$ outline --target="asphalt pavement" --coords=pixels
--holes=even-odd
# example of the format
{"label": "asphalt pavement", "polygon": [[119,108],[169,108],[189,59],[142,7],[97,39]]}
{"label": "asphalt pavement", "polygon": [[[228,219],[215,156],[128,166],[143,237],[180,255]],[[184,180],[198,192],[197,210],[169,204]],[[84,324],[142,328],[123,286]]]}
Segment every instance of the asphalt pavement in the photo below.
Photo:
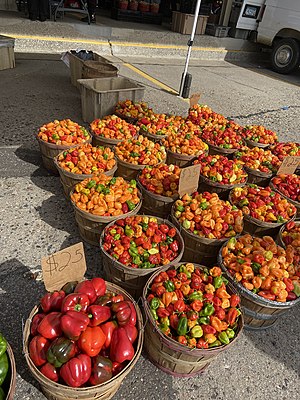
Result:
{"label": "asphalt pavement", "polygon": [[[17,365],[17,375],[16,400],[45,399],[39,387],[29,372],[22,350],[22,326],[33,307],[44,292],[40,263],[42,257],[81,241],[70,204],[65,199],[59,178],[48,173],[43,167],[35,135],[39,126],[54,119],[70,118],[84,125],[81,115],[80,93],[70,82],[70,72],[56,54],[35,54],[32,47],[30,52],[16,55],[16,68],[0,72],[0,129],[1,184],[0,201],[1,219],[0,223],[1,235],[0,298],[1,320],[0,329],[13,347]],[[281,317],[276,325],[268,330],[256,331],[245,330],[235,345],[219,354],[206,371],[198,377],[186,379],[174,378],[164,373],[151,364],[143,354],[116,394],[113,400],[166,400],[171,399],[182,400],[207,399],[294,400],[299,399],[300,387],[300,355],[299,335],[300,329],[299,306]],[[259,60],[251,65],[215,60],[193,61],[190,70],[193,76],[192,92],[201,92],[200,102],[208,104],[215,110],[241,123],[262,124],[278,132],[281,140],[299,140],[300,79],[299,72],[285,78],[271,73]],[[120,68],[120,74],[142,83],[146,86],[145,99],[157,111],[186,115],[189,104],[171,92],[178,89],[183,66],[183,60],[157,58],[150,53],[148,58],[122,56],[113,59]],[[102,272],[99,249],[84,243],[88,269],[86,277],[101,276]]]}

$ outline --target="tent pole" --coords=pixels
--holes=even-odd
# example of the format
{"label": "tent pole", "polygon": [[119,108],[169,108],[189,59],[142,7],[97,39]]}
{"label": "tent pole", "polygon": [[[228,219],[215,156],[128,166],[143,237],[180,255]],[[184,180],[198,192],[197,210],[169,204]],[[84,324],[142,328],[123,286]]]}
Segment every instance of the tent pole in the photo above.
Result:
{"label": "tent pole", "polygon": [[191,52],[192,47],[196,30],[201,2],[201,0],[197,0],[193,24],[192,32],[190,38],[188,42],[188,49],[185,64],[184,70],[182,76],[179,92],[179,97],[182,97],[183,92],[186,78],[188,69]]}

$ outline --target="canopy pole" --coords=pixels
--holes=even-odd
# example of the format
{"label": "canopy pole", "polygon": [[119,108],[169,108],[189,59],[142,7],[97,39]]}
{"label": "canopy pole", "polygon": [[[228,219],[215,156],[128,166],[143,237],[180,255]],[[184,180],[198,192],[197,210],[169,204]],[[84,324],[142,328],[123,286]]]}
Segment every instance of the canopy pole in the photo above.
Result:
{"label": "canopy pole", "polygon": [[187,55],[186,58],[184,70],[182,74],[181,82],[179,92],[179,97],[183,97],[182,96],[184,89],[189,64],[191,53],[192,48],[195,34],[197,25],[199,12],[201,3],[201,0],[197,0],[193,24],[192,32],[189,40],[187,45],[188,45]]}

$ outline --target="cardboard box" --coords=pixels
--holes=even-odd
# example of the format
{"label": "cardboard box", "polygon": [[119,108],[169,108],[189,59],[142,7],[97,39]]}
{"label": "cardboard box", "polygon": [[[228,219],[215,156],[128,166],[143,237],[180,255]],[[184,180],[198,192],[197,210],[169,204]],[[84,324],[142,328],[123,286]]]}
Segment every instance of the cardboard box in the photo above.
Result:
{"label": "cardboard box", "polygon": [[[173,12],[172,15],[172,22],[171,29],[176,32],[183,34],[190,35],[192,32],[193,25],[194,19],[194,15],[192,14],[188,14],[177,12]],[[195,34],[198,35],[203,35],[205,32],[207,21],[209,17],[203,15],[199,15]]]}
{"label": "cardboard box", "polygon": [[15,63],[14,46],[15,40],[16,39],[5,36],[0,35],[0,70],[10,69],[15,67]]}
{"label": "cardboard box", "polygon": [[124,100],[141,101],[144,95],[145,87],[129,79],[122,77],[114,77],[112,78],[79,79],[78,82],[80,86],[81,95],[82,115],[83,121],[90,123],[95,119],[104,117],[113,113],[116,105],[120,101]]}

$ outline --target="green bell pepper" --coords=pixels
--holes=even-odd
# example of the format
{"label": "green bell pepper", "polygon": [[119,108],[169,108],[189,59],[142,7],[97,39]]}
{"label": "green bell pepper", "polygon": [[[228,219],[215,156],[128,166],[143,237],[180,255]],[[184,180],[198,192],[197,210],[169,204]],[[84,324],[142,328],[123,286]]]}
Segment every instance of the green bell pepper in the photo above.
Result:
{"label": "green bell pepper", "polygon": [[7,342],[5,338],[2,334],[1,332],[0,335],[0,356],[1,356],[6,352],[7,346]]}
{"label": "green bell pepper", "polygon": [[183,206],[179,205],[178,205],[176,210],[180,212],[184,212],[185,208]]}
{"label": "green bell pepper", "polygon": [[134,235],[134,231],[133,230],[128,224],[127,226],[126,224],[125,229],[124,231],[126,236],[131,237]]}
{"label": "green bell pepper", "polygon": [[294,288],[293,291],[297,297],[300,297],[300,285],[295,281],[293,281]]}
{"label": "green bell pepper", "polygon": [[223,281],[222,276],[216,276],[215,278],[214,276],[213,285],[216,289],[217,289],[221,287],[223,283]]}
{"label": "green bell pepper", "polygon": [[210,324],[210,318],[208,316],[205,316],[198,318],[198,323],[202,325],[206,325]]}
{"label": "green bell pepper", "polygon": [[167,292],[173,292],[175,289],[174,283],[172,281],[168,280],[164,282],[164,287],[165,287]]}
{"label": "green bell pepper", "polygon": [[211,316],[215,311],[215,309],[213,305],[209,303],[206,303],[204,307],[200,312],[200,314],[199,312],[200,317],[205,316]]}
{"label": "green bell pepper", "polygon": [[92,179],[92,180],[87,183],[86,187],[89,189],[90,189],[95,186],[96,186],[96,181]]}
{"label": "green bell pepper", "polygon": [[136,180],[132,179],[130,182],[130,186],[134,187],[135,189],[137,185],[137,184]]}
{"label": "green bell pepper", "polygon": [[155,321],[158,320],[158,316],[156,310],[154,309],[150,309],[151,314]]}
{"label": "green bell pepper", "polygon": [[187,332],[188,326],[188,322],[187,317],[181,317],[179,320],[178,326],[177,328],[177,332],[179,336],[185,336]]}
{"label": "green bell pepper", "polygon": [[200,325],[196,325],[191,329],[190,333],[193,338],[199,338],[203,336],[203,330]]}
{"label": "green bell pepper", "polygon": [[6,352],[1,355],[3,356],[0,356],[0,386],[2,385],[5,379],[8,372],[9,367],[9,363],[7,354]]}
{"label": "green bell pepper", "polygon": [[192,293],[189,296],[189,301],[192,302],[196,300],[198,300],[202,301],[203,299],[203,293],[200,291],[196,291]]}
{"label": "green bell pepper", "polygon": [[132,201],[128,200],[126,202],[130,211],[132,211],[136,206]]}
{"label": "green bell pepper", "polygon": [[224,331],[220,332],[218,335],[218,339],[219,339],[221,343],[226,345],[229,344],[230,340],[226,332]]}
{"label": "green bell pepper", "polygon": [[235,333],[233,329],[229,328],[225,331],[229,339],[231,339],[235,337]]}
{"label": "green bell pepper", "polygon": [[161,323],[159,326],[159,328],[163,333],[168,334],[170,331],[170,329],[168,325],[166,324]]}
{"label": "green bell pepper", "polygon": [[219,340],[214,341],[213,343],[209,344],[209,348],[217,347],[222,345],[221,341]]}
{"label": "green bell pepper", "polygon": [[116,177],[114,177],[110,180],[109,185],[114,185],[116,182]]}
{"label": "green bell pepper", "polygon": [[150,304],[150,308],[154,310],[158,309],[160,305],[160,300],[158,298],[154,297],[155,298],[151,299]]}

